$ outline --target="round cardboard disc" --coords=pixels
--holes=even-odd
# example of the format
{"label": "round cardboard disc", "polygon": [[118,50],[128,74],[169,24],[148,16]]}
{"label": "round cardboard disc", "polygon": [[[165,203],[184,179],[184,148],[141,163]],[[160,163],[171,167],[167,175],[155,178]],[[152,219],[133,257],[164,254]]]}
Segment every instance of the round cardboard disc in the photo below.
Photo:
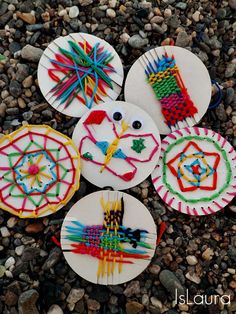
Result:
{"label": "round cardboard disc", "polygon": [[64,135],[45,125],[27,125],[20,128],[9,135],[3,136],[0,140],[0,157],[1,161],[0,168],[0,208],[9,212],[22,218],[36,218],[48,215],[55,212],[64,206],[71,198],[76,190],[79,188],[80,167],[80,160],[78,151],[71,139]]}
{"label": "round cardboard disc", "polygon": [[83,198],[76,203],[67,214],[64,220],[61,231],[61,244],[64,255],[68,263],[71,267],[78,275],[91,282],[106,285],[118,284],[129,281],[139,275],[149,264],[154,254],[156,245],[156,227],[151,215],[145,206],[139,201],[133,197],[125,193],[105,190],[93,193]]}
{"label": "round cardboard disc", "polygon": [[152,175],[152,180],[157,192],[164,201],[171,207],[182,213],[193,215],[206,215],[215,213],[226,206],[233,198],[236,194],[236,152],[229,142],[219,134],[209,129],[193,127],[175,131],[168,135],[162,142],[162,149],[159,162]]}
{"label": "round cardboard disc", "polygon": [[145,111],[134,105],[121,101],[117,101],[100,105],[98,109],[94,108],[82,117],[75,128],[73,135],[73,140],[79,150],[81,157],[81,167],[82,175],[90,182],[101,188],[109,186],[116,190],[126,189],[135,186],[147,178],[155,168],[159,157],[160,149],[160,139],[159,132],[154,122],[151,118]]}
{"label": "round cardboard disc", "polygon": [[118,55],[112,46],[105,41],[95,36],[83,33],[73,33],[66,36],[55,39],[47,48],[44,52],[39,62],[38,71],[38,79],[40,88],[42,93],[49,104],[62,113],[74,117],[80,117],[93,107],[101,103],[108,101],[115,100],[120,93],[123,81],[123,69],[121,61]]}
{"label": "round cardboard disc", "polygon": [[199,122],[207,110],[211,97],[211,81],[207,69],[200,59],[188,50],[183,48],[172,46],[162,46],[150,50],[143,55],[134,63],[129,72],[125,84],[125,100],[139,106],[149,113],[157,125],[161,134],[168,134],[175,130],[194,125]]}

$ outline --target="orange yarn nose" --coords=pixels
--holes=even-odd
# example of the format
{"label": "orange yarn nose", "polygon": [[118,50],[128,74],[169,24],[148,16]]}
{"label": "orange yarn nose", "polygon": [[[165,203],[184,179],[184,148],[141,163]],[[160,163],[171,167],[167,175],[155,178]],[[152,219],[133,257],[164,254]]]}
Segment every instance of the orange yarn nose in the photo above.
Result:
{"label": "orange yarn nose", "polygon": [[36,165],[30,165],[28,169],[28,173],[31,175],[36,175],[39,171],[39,167]]}

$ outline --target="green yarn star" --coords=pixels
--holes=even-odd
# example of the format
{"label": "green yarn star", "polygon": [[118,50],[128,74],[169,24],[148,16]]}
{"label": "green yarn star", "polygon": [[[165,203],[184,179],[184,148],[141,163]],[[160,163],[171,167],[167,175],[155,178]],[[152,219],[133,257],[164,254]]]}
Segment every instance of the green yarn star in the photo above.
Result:
{"label": "green yarn star", "polygon": [[141,151],[147,147],[144,144],[145,139],[141,138],[138,139],[136,140],[135,138],[133,141],[133,145],[131,147],[135,152],[139,153],[143,152]]}
{"label": "green yarn star", "polygon": [[83,154],[83,157],[86,159],[93,160],[93,157],[91,153],[87,152]]}

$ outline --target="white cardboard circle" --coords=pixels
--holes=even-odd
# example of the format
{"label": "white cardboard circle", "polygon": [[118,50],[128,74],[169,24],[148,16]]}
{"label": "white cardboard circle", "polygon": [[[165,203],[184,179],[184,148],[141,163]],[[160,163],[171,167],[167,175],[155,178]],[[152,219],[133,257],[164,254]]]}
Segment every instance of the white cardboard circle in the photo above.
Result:
{"label": "white cardboard circle", "polygon": [[[73,33],[64,37],[60,37],[54,40],[46,49],[40,59],[38,69],[38,80],[41,91],[48,103],[57,110],[62,113],[69,116],[76,117],[80,117],[90,109],[83,104],[77,99],[75,97],[72,102],[65,109],[63,105],[66,103],[60,104],[60,100],[57,100],[55,96],[50,92],[52,88],[57,84],[48,74],[48,69],[54,68],[49,58],[55,59],[55,53],[59,53],[58,46],[67,50],[71,49],[70,48],[68,42],[69,40],[77,43],[86,41],[92,46],[98,43],[107,51],[114,57],[110,62],[110,64],[115,70],[115,72],[109,73],[109,76],[112,80],[113,91],[110,87],[106,87],[107,96],[102,96],[102,100],[97,104],[117,99],[120,94],[124,76],[122,63],[117,53],[111,45],[105,41],[95,36],[89,34],[83,33]],[[56,75],[62,79],[64,75],[60,72],[55,72]],[[83,98],[83,94],[81,91],[77,94]],[[93,100],[92,107],[97,105]]]}
{"label": "white cardboard circle", "polygon": [[[0,157],[1,161],[0,168],[0,208],[20,217],[21,218],[35,218],[47,216],[61,209],[71,198],[79,187],[80,173],[80,160],[78,151],[71,139],[46,125],[26,125],[8,135],[3,136],[0,140]],[[37,169],[36,172],[32,172],[32,167]]]}
{"label": "white cardboard circle", "polygon": [[[158,161],[160,150],[160,138],[158,130],[154,122],[148,114],[143,110],[135,105],[120,101],[116,101],[100,105],[99,108],[94,108],[82,117],[75,128],[73,135],[73,140],[79,150],[81,157],[81,163],[82,175],[90,182],[101,188],[109,186],[116,190],[123,190],[135,186],[147,178],[154,169]],[[112,114],[116,111],[121,111],[123,115],[123,120],[129,124],[129,128],[120,139],[116,150],[122,149],[122,152],[131,159],[135,158],[140,161],[135,161],[131,160],[132,165],[128,164],[127,159],[115,158],[113,156],[108,164],[109,169],[106,167],[101,173],[100,171],[106,155],[99,149],[94,142],[102,142],[106,141],[110,144],[113,142],[116,136],[113,129],[113,126],[119,135],[121,131],[121,123],[113,120],[109,122],[106,117],[100,124],[91,124],[89,127],[90,131],[86,130],[85,124],[88,118],[99,111],[103,111],[111,119]],[[144,139],[144,144],[145,148],[139,153],[132,149],[133,143],[140,139]],[[121,176],[125,175],[130,172],[134,172],[136,167],[138,169],[130,180],[126,181],[111,172],[114,171]],[[139,130],[133,130],[132,125],[134,120],[142,121],[142,128]],[[93,161],[84,158],[84,154],[87,152],[93,156]],[[94,161],[100,163],[95,165]]]}
{"label": "white cardboard circle", "polygon": [[133,103],[142,108],[150,114],[158,127],[161,134],[167,134],[171,133],[171,130],[167,125],[164,121],[164,117],[161,111],[161,105],[155,96],[151,86],[147,83],[144,67],[144,62],[141,60],[153,60],[153,56],[158,55],[160,58],[166,51],[168,55],[174,55],[176,63],[179,68],[181,75],[189,94],[198,111],[198,113],[194,115],[194,119],[188,117],[188,124],[185,122],[180,122],[178,128],[191,127],[199,122],[207,110],[211,97],[211,82],[209,74],[206,67],[198,57],[186,49],[175,46],[160,46],[162,47],[157,47],[147,52],[138,59],[132,66],[128,74],[126,79],[124,92],[126,101]]}
{"label": "white cardboard circle", "polygon": [[[64,220],[61,231],[61,243],[63,252],[66,259],[71,268],[80,276],[89,281],[98,284],[109,285],[116,284],[120,284],[131,280],[140,274],[149,264],[154,254],[156,245],[156,226],[150,213],[142,203],[128,194],[116,191],[109,191],[105,190],[90,194],[78,201],[70,210],[67,214]],[[75,242],[66,238],[70,232],[65,228],[69,226],[76,227],[73,221],[78,221],[86,226],[97,225],[103,225],[103,209],[100,202],[102,195],[105,201],[113,201],[123,197],[124,203],[124,207],[123,226],[135,230],[140,229],[148,231],[145,240],[142,236],[140,239],[149,244],[151,248],[140,247],[139,245],[135,248],[138,250],[144,250],[148,256],[144,259],[128,258],[126,259],[133,262],[130,264],[123,264],[122,270],[119,274],[117,262],[115,265],[113,274],[108,275],[107,268],[104,276],[97,276],[98,268],[98,259],[88,254],[82,254],[71,252],[72,247],[71,244],[75,243]],[[126,249],[135,249],[129,242],[121,244]]]}
{"label": "white cardboard circle", "polygon": [[[176,131],[166,136],[162,142],[162,148],[159,162],[152,174],[152,181],[157,192],[166,204],[182,213],[196,216],[212,214],[225,207],[233,198],[236,194],[236,152],[229,142],[219,134],[211,130],[204,128],[192,127]],[[195,175],[191,174],[190,166],[199,167]],[[202,180],[199,186],[197,180]],[[176,175],[179,174],[179,183]],[[191,157],[192,153],[196,155]]]}

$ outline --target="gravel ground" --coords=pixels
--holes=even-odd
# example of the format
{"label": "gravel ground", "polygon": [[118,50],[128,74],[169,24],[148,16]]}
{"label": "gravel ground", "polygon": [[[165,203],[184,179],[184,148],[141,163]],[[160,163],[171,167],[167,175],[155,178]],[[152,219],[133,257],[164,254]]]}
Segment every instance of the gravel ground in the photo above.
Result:
{"label": "gravel ground", "polygon": [[[66,212],[80,198],[96,189],[82,179],[81,188],[65,208],[54,215],[42,219],[32,220],[21,220],[0,210],[0,313],[40,314],[83,313],[154,313],[181,314],[192,313],[236,313],[236,204],[232,202],[225,210],[213,216],[198,218],[193,218],[178,214],[163,204],[154,191],[150,178],[137,187],[130,189],[129,193],[141,200],[150,210],[157,225],[162,221],[166,222],[167,228],[150,267],[138,277],[124,285],[104,287],[91,284],[77,276],[66,263],[60,249],[51,240],[52,235],[59,237],[61,225]],[[37,65],[42,52],[52,40],[59,36],[74,32],[88,32],[106,40],[116,49],[122,59],[126,74],[134,61],[145,51],[160,44],[167,44],[174,40],[176,45],[187,48],[197,55],[206,65],[212,78],[218,81],[223,89],[223,101],[216,110],[207,112],[200,125],[205,126],[222,134],[236,147],[236,98],[234,94],[236,61],[235,56],[236,0],[218,1],[198,0],[155,0],[147,2],[106,0],[95,1],[89,0],[44,0],[26,1],[14,0],[0,1],[0,51],[7,59],[0,64],[0,133],[7,134],[26,123],[38,124],[45,123],[71,137],[77,119],[66,117],[58,113],[47,104],[39,90],[37,80]],[[231,296],[231,306],[223,308],[222,304],[203,306],[173,305],[173,292],[176,286],[181,290],[189,289],[190,298],[196,294],[217,295],[227,294]]]}

